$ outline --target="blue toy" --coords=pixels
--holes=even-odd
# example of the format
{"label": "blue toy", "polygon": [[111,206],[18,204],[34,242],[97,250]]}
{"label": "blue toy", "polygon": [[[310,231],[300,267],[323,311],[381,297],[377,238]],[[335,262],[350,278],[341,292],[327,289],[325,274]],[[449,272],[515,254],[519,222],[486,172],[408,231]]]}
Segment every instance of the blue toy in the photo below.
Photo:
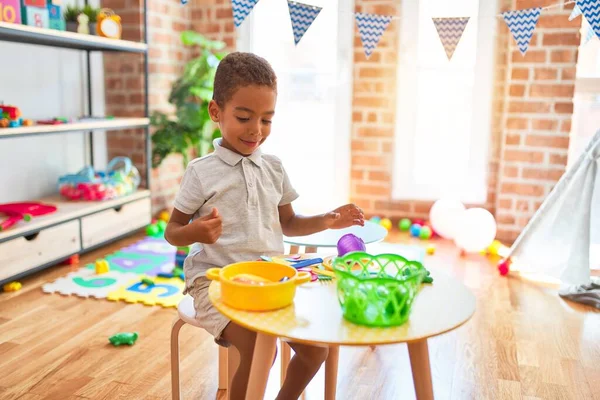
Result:
{"label": "blue toy", "polygon": [[370,221],[375,223],[378,224],[380,223],[381,219],[379,216],[373,216],[370,220]]}
{"label": "blue toy", "polygon": [[410,232],[411,236],[415,237],[419,237],[421,230],[421,225],[417,224],[413,224],[410,228]]}

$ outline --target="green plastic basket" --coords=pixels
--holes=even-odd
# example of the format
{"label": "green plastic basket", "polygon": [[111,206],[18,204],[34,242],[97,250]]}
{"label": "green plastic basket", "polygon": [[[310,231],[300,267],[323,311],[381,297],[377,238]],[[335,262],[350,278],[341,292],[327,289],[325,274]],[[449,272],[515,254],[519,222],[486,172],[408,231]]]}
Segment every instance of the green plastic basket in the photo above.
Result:
{"label": "green plastic basket", "polygon": [[337,289],[338,299],[342,309],[344,318],[356,324],[374,327],[387,327],[401,325],[408,320],[414,299],[427,272],[421,263],[414,261],[410,261],[399,255],[391,254],[370,255],[364,252],[353,252],[341,257],[336,257],[333,261],[333,268],[337,278]]}

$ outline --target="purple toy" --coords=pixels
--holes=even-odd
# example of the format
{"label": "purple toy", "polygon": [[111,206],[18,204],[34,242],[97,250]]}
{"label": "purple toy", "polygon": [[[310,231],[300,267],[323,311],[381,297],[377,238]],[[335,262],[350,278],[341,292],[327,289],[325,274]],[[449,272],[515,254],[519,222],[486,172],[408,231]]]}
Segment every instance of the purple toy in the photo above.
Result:
{"label": "purple toy", "polygon": [[343,256],[348,253],[358,251],[366,251],[366,246],[363,240],[355,235],[350,233],[345,235],[340,238],[337,244],[338,256],[342,257]]}

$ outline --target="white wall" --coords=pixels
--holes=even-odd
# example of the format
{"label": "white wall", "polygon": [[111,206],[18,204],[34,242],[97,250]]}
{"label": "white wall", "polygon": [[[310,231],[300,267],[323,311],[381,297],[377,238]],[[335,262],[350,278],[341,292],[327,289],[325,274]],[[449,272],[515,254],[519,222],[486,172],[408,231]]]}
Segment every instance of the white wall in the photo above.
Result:
{"label": "white wall", "polygon": [[[86,90],[85,52],[5,42],[0,42],[0,52],[3,56],[0,65],[0,101],[20,107],[24,118],[37,119],[47,119],[58,116],[73,117],[83,115],[87,103]],[[79,133],[45,136],[41,135],[0,140],[0,203],[35,199],[56,192],[56,182],[60,175],[76,172],[86,164],[86,134]],[[104,88],[102,55],[92,53],[93,110],[95,115],[102,115],[104,111]],[[105,166],[106,148],[104,133],[96,132],[94,141],[96,166]]]}

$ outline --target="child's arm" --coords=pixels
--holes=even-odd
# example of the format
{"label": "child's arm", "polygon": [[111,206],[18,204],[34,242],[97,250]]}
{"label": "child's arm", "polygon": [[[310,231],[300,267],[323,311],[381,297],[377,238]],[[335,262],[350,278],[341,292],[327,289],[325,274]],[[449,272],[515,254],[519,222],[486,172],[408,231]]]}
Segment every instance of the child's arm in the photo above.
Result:
{"label": "child's arm", "polygon": [[340,229],[355,225],[364,226],[364,216],[361,210],[355,204],[348,204],[325,214],[313,216],[304,216],[296,215],[291,204],[279,206],[279,215],[283,233],[288,237],[299,236],[304,236],[319,232],[328,229]]}
{"label": "child's arm", "polygon": [[213,208],[211,213],[205,216],[190,222],[192,215],[186,214],[180,211],[175,208],[172,213],[170,220],[167,225],[165,232],[165,239],[174,246],[188,246],[194,243],[214,244],[220,236],[222,231],[222,223],[221,218],[216,208]]}

